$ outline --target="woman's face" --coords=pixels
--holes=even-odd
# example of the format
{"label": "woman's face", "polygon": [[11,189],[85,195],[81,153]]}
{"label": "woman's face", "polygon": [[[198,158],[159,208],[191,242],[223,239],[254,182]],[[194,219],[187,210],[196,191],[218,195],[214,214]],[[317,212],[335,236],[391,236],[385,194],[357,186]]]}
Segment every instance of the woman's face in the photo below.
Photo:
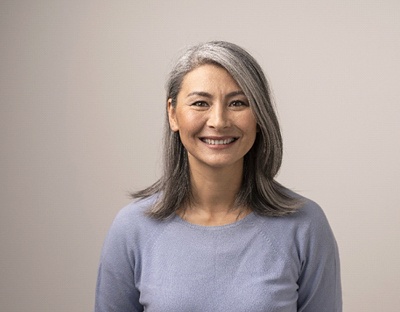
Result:
{"label": "woman's face", "polygon": [[253,145],[256,137],[257,124],[247,98],[236,82],[224,68],[214,65],[207,64],[196,68],[190,72],[184,77],[175,107],[172,106],[171,100],[168,101],[168,110],[170,126],[173,131],[179,131],[181,141],[188,153],[188,157],[191,168],[204,168],[204,166],[218,168],[225,167],[242,168],[244,155],[248,152]]}

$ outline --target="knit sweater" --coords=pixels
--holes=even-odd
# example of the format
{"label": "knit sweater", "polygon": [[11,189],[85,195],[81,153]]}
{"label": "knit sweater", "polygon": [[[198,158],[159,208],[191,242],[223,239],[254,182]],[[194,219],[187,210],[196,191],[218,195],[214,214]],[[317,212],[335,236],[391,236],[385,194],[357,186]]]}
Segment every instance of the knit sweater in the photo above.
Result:
{"label": "knit sweater", "polygon": [[282,217],[263,217],[253,213],[234,223],[221,226],[202,226],[188,223],[176,215],[167,220],[157,221],[143,214],[153,202],[154,197],[129,204],[118,213],[105,240],[101,257],[96,292],[95,312],[130,312],[134,311],[167,312],[268,312],[338,312],[342,311],[341,288],[338,250],[331,228],[321,208],[315,203],[309,200],[294,214]]}

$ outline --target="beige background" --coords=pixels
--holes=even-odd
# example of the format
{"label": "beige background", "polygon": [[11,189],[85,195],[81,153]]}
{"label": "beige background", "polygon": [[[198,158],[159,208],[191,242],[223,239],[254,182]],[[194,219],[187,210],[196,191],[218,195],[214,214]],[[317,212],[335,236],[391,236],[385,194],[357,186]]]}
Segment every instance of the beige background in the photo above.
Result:
{"label": "beige background", "polygon": [[219,1],[62,1],[52,0],[32,1],[0,0],[0,115],[0,212],[0,310],[5,312],[30,311],[88,311],[92,310],[97,267],[103,239],[114,216],[129,200],[127,192],[149,185],[159,175],[161,132],[164,109],[164,80],[172,61],[183,46],[213,39],[232,41],[248,49],[259,61],[270,78],[277,102],[286,147],[283,166],[279,178],[281,182],[320,203],[328,216],[340,246],[345,310],[358,312],[397,311],[400,304],[400,237],[399,188],[400,170],[400,1],[371,1]]}

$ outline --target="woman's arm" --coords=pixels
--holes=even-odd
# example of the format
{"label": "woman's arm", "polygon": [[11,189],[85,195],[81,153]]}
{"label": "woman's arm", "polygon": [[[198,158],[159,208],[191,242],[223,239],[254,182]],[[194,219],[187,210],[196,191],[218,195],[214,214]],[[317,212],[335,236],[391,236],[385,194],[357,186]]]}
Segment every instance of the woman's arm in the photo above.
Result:
{"label": "woman's arm", "polygon": [[304,238],[302,255],[302,269],[300,277],[298,281],[299,288],[298,307],[298,312],[342,312],[342,299],[340,273],[340,266],[338,248],[333,233],[327,220],[319,206],[313,219]]}
{"label": "woman's arm", "polygon": [[143,307],[139,304],[139,292],[136,288],[134,282],[134,263],[133,252],[132,239],[128,237],[128,223],[125,216],[120,212],[114,221],[111,227],[104,243],[98,273],[95,302],[95,312],[136,312],[143,311]]}

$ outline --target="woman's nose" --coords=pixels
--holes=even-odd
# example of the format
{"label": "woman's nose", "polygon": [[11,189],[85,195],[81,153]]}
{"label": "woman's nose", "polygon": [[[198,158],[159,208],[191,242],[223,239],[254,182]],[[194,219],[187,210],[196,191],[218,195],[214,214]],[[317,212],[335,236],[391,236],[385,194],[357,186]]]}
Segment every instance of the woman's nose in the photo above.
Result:
{"label": "woman's nose", "polygon": [[209,112],[209,117],[207,123],[208,126],[217,129],[221,129],[229,127],[230,125],[229,113],[226,108],[221,105],[214,105]]}

